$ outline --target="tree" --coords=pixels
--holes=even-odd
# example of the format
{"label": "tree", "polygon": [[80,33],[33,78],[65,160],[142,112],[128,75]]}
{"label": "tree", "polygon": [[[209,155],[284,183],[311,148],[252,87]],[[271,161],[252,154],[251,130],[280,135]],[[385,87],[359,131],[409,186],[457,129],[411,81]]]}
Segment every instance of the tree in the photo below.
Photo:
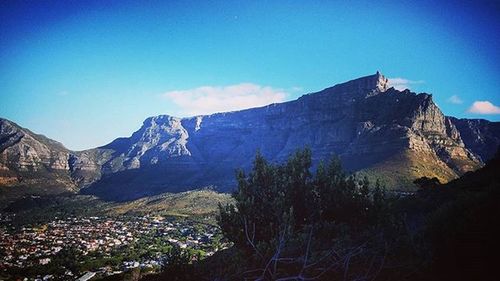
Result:
{"label": "tree", "polygon": [[[378,181],[375,187],[371,187],[367,177],[359,181],[355,176],[344,173],[339,159],[335,156],[325,165],[322,161],[318,166],[315,173],[311,172],[312,168],[311,151],[307,149],[296,151],[284,164],[271,164],[258,152],[255,158],[252,169],[247,175],[241,170],[237,172],[238,188],[233,195],[235,203],[219,207],[218,222],[225,236],[235,243],[236,247],[253,256],[255,270],[248,270],[243,273],[244,278],[255,279],[275,279],[279,276],[300,279],[307,275],[311,278],[327,268],[333,268],[331,255],[338,255],[333,259],[340,264],[342,259],[348,263],[353,255],[359,256],[360,268],[367,267],[363,262],[371,262],[382,257],[380,244],[365,253],[376,256],[363,257],[360,253],[365,252],[361,247],[368,247],[368,241],[358,241],[371,235],[364,235],[362,229],[371,229],[380,222],[385,198],[385,194]],[[345,233],[346,229],[350,232],[345,242],[336,241],[332,244],[332,237],[345,237],[339,233]],[[332,247],[343,243],[345,247],[335,252]],[[281,262],[281,257],[285,252],[286,262]],[[376,268],[370,265],[369,270]],[[294,272],[290,277],[289,272]]]}
{"label": "tree", "polygon": [[320,162],[314,175],[311,171],[312,162],[310,149],[306,149],[294,152],[285,164],[271,164],[258,152],[253,163],[253,167],[247,176],[241,169],[237,174],[238,190],[233,194],[236,204],[220,205],[219,210],[218,222],[225,236],[238,245],[254,248],[261,242],[277,241],[283,232],[290,233],[300,230],[307,226],[327,222],[344,223],[352,225],[364,225],[369,224],[372,217],[369,213],[384,200],[385,196],[379,183],[375,188],[371,188],[367,178],[359,181],[352,175],[347,175],[343,172],[340,160],[335,156],[326,164]]}
{"label": "tree", "polygon": [[429,189],[437,187],[441,184],[438,178],[434,177],[433,178],[429,178],[424,176],[413,181],[413,183],[417,185],[420,189]]}
{"label": "tree", "polygon": [[160,276],[169,278],[167,280],[197,280],[193,277],[192,266],[190,263],[193,257],[189,251],[181,249],[178,245],[175,245],[169,249],[171,250],[165,255],[163,262],[161,270],[162,272]]}

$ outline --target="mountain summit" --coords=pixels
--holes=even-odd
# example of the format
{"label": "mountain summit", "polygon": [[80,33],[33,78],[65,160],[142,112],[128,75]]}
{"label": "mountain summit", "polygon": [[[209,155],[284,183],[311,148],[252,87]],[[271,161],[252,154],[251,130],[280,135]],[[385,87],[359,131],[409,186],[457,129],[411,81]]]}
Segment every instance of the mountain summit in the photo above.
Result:
{"label": "mountain summit", "polygon": [[[437,177],[442,183],[451,180],[466,172],[480,168],[484,161],[493,156],[492,148],[500,145],[500,132],[498,123],[486,121],[467,121],[446,117],[432,100],[432,96],[424,93],[416,94],[408,90],[400,91],[389,87],[388,79],[378,72],[376,74],[356,79],[313,93],[305,95],[293,101],[245,110],[186,118],[180,118],[164,115],[147,118],[140,129],[127,138],[120,138],[102,147],[77,153],[64,150],[67,155],[68,167],[64,168],[74,184],[83,187],[82,192],[117,200],[124,200],[168,191],[175,192],[211,185],[224,192],[235,188],[234,171],[238,168],[248,169],[258,149],[267,159],[278,162],[283,161],[297,149],[307,146],[312,150],[315,164],[336,154],[341,158],[346,169],[374,179],[381,179],[388,187],[401,190],[413,188],[412,180],[422,176]],[[19,157],[13,149],[19,142],[12,141],[12,134],[2,132],[0,163],[12,174],[21,173],[22,169]],[[486,137],[483,143],[476,141],[479,136]],[[14,179],[9,185],[17,184]]]}
{"label": "mountain summit", "polygon": [[378,71],[373,75],[367,76],[352,80],[345,83],[339,84],[331,88],[337,88],[337,92],[340,89],[345,92],[352,93],[366,93],[370,91],[370,90],[378,92],[384,92],[388,90],[389,86],[389,82],[387,78]]}

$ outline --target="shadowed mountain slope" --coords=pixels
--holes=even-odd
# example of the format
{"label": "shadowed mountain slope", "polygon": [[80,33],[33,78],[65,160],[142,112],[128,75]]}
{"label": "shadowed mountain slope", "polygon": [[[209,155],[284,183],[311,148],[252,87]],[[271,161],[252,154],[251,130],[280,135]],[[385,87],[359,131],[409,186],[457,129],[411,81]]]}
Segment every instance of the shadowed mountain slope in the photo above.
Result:
{"label": "shadowed mountain slope", "polygon": [[[62,173],[61,186],[72,189],[81,188],[83,193],[94,194],[110,199],[125,200],[167,192],[177,192],[211,185],[222,191],[230,191],[235,187],[234,172],[237,168],[248,169],[257,150],[272,161],[283,161],[296,149],[308,146],[312,150],[314,164],[335,154],[340,156],[347,170],[380,179],[390,188],[402,190],[414,188],[412,181],[421,176],[436,177],[444,183],[468,171],[477,169],[492,156],[500,142],[499,122],[459,119],[444,116],[429,94],[400,91],[389,87],[387,78],[378,73],[339,84],[316,93],[307,94],[293,101],[245,110],[184,118],[163,115],[147,118],[140,129],[127,138],[120,138],[102,147],[79,152],[72,152],[50,140],[36,135],[6,120],[1,121],[0,164],[3,185],[20,185],[19,176],[52,179],[52,173]],[[38,176],[30,167],[38,167],[48,173]]]}
{"label": "shadowed mountain slope", "polygon": [[83,192],[115,199],[126,199],[155,194],[164,191],[179,191],[212,184],[222,191],[228,191],[235,187],[234,172],[236,168],[248,169],[257,149],[267,158],[277,162],[282,161],[298,148],[306,146],[311,148],[315,163],[322,159],[328,159],[334,154],[339,155],[348,170],[359,172],[373,178],[380,178],[391,188],[400,189],[415,188],[411,181],[422,176],[437,177],[443,182],[453,179],[465,172],[479,168],[483,163],[475,153],[466,147],[454,122],[443,114],[428,94],[417,94],[388,87],[388,80],[381,74],[377,73],[328,88],[319,92],[302,96],[298,100],[240,111],[185,118],[179,118],[163,115],[146,119],[142,127],[129,138],[119,139],[103,148],[114,150],[113,158],[102,166],[103,177]]}

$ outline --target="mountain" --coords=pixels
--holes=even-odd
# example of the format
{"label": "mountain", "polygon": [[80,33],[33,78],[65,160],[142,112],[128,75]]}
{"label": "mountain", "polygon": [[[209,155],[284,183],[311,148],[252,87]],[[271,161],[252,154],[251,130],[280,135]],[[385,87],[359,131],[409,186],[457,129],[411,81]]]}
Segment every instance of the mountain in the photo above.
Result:
{"label": "mountain", "polygon": [[492,158],[497,150],[500,143],[500,122],[492,122],[482,119],[458,119],[453,117],[449,117],[452,123],[456,126],[460,133],[466,147],[473,151],[485,161],[486,161]]}
{"label": "mountain", "polygon": [[0,118],[0,202],[27,194],[33,195],[69,192],[77,192],[81,186],[88,182],[94,181],[100,177],[100,163],[97,159],[106,159],[105,150],[92,150],[81,152],[74,152],[67,149],[60,143],[21,127],[12,121]]}
{"label": "mountain", "polygon": [[[299,147],[310,146],[316,164],[320,159],[328,159],[334,154],[339,155],[347,169],[374,178],[380,178],[389,186],[396,189],[413,188],[412,180],[422,176],[436,177],[444,183],[468,171],[478,169],[482,164],[481,158],[465,145],[455,124],[457,120],[445,117],[428,94],[416,94],[409,91],[399,91],[388,86],[388,81],[380,72],[325,89],[319,92],[306,95],[294,101],[246,110],[185,118],[180,118],[164,115],[149,118],[145,120],[142,127],[129,138],[119,139],[103,148],[114,150],[114,157],[102,167],[103,177],[83,192],[114,198],[131,198],[158,193],[165,190],[180,191],[200,186],[213,185],[225,192],[235,187],[234,172],[236,168],[248,169],[257,150],[273,161],[282,161]],[[483,149],[484,145],[479,144],[473,149]],[[487,145],[499,145],[498,141]]]}
{"label": "mountain", "polygon": [[[79,152],[72,152],[60,146],[60,151],[62,156],[58,160],[67,160],[67,165],[55,170],[48,165],[47,171],[64,171],[70,188],[80,187],[83,193],[94,194],[110,199],[122,200],[157,194],[167,191],[176,192],[212,185],[221,191],[229,191],[235,187],[234,171],[238,168],[248,169],[258,149],[266,158],[278,162],[284,160],[297,149],[306,146],[311,148],[315,164],[336,154],[341,158],[346,169],[374,179],[379,177],[388,187],[401,190],[413,188],[412,180],[421,176],[436,177],[442,182],[451,180],[466,172],[480,168],[485,161],[493,156],[494,150],[500,143],[499,123],[482,120],[458,119],[444,116],[429,94],[398,90],[389,87],[387,78],[378,73],[339,84],[316,93],[307,94],[293,101],[245,110],[184,118],[161,115],[146,119],[140,129],[127,138],[120,138],[102,147]],[[23,174],[21,160],[13,156],[20,147],[2,127],[1,146],[2,164],[10,169],[12,175]],[[19,130],[30,136],[34,134],[17,126]],[[47,168],[44,161],[34,161]],[[8,165],[3,159],[11,159]],[[30,146],[38,152],[38,147]]]}
{"label": "mountain", "polygon": [[[36,186],[42,186],[47,189],[43,192],[50,191],[58,192],[65,191],[74,191],[78,189],[67,172],[69,168],[69,152],[62,144],[32,132],[19,126],[14,123],[4,119],[0,119],[0,185],[8,186],[11,185],[18,185],[23,187]],[[20,187],[15,190],[21,193],[27,190]]]}

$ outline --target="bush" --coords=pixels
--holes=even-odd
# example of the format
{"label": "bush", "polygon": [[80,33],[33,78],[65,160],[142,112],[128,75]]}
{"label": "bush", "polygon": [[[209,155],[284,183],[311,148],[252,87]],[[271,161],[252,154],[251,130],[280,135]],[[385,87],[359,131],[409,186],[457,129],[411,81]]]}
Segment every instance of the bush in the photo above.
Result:
{"label": "bush", "polygon": [[339,159],[335,157],[329,161],[327,165],[320,163],[315,174],[311,173],[311,153],[309,149],[298,150],[285,164],[269,164],[259,152],[256,156],[252,171],[247,175],[241,170],[237,172],[238,189],[233,195],[237,205],[219,206],[220,212],[218,222],[226,236],[238,245],[248,244],[248,234],[256,242],[271,240],[284,231],[301,229],[305,226],[319,223],[329,222],[344,223],[354,226],[363,226],[377,224],[377,218],[384,207],[385,193],[382,187],[377,183],[373,188],[365,177],[361,182],[353,176],[348,176],[343,172]]}
{"label": "bush", "polygon": [[[380,226],[390,220],[388,216],[385,192],[378,183],[372,187],[367,179],[358,180],[355,176],[343,173],[339,158],[334,157],[326,164],[320,163],[315,172],[311,172],[312,168],[311,153],[309,149],[296,151],[285,164],[274,164],[267,162],[261,154],[257,153],[251,170],[247,175],[241,170],[237,172],[238,190],[233,194],[236,204],[219,205],[220,213],[217,220],[225,236],[249,257],[253,255],[247,267],[268,265],[272,260],[275,264],[273,272],[268,274],[264,268],[260,267],[260,273],[272,279],[293,272],[301,271],[301,274],[306,274],[299,261],[310,255],[310,260],[321,259],[322,254],[331,253],[333,247],[337,246],[343,254],[350,256],[352,248],[365,238],[363,247],[373,247],[373,240],[366,232]],[[276,264],[279,256],[285,254],[297,257],[278,269]],[[317,267],[324,267],[324,263],[318,261]],[[308,272],[313,272],[315,268],[309,268]]]}

